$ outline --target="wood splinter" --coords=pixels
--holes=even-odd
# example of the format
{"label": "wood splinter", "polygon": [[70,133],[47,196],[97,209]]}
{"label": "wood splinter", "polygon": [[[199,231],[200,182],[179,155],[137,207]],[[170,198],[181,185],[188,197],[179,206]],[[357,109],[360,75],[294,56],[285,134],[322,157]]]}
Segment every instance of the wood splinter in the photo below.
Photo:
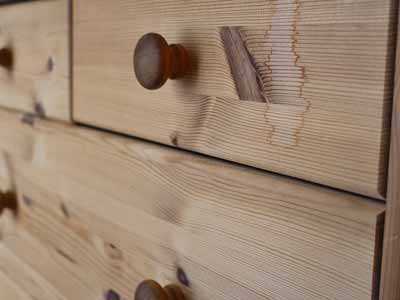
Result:
{"label": "wood splinter", "polygon": [[230,67],[233,78],[235,83],[239,98],[242,100],[257,102],[267,102],[267,100],[263,93],[263,87],[258,77],[258,73],[253,63],[253,60],[245,44],[244,39],[240,30],[240,27],[221,27],[220,33]]}

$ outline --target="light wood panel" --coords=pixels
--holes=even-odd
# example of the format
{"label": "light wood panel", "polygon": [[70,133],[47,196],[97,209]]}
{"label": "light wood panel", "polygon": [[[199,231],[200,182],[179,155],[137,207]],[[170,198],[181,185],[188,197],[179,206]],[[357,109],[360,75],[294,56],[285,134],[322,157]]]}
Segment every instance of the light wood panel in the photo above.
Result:
{"label": "light wood panel", "polygon": [[[194,1],[172,0],[166,1],[89,0],[74,2],[74,119],[81,122],[238,162],[378,198],[385,198],[387,154],[394,55],[396,0],[308,1],[268,1],[262,0],[240,1]],[[140,86],[134,77],[132,61],[134,47],[140,36],[148,32],[159,32],[171,43],[180,43],[189,50],[195,67],[186,79],[169,82],[159,91],[147,91]],[[264,102],[240,101],[233,78],[221,35],[226,25],[237,28],[254,65]]]}
{"label": "light wood panel", "polygon": [[[153,278],[162,283],[175,282],[178,267],[184,270],[190,283],[186,291],[195,299],[318,299],[363,300],[371,298],[377,215],[384,209],[384,205],[367,199],[237,165],[203,157],[161,146],[91,130],[37,120],[33,127],[21,122],[16,115],[2,111],[0,115],[0,150],[10,153],[21,206],[20,226],[49,248],[59,253],[58,259],[70,266],[72,274],[67,275],[85,283],[96,295],[111,288],[121,294],[124,299],[130,299],[137,283],[145,278]],[[5,124],[12,129],[13,134],[6,130]]]}
{"label": "light wood panel", "polygon": [[400,38],[400,30],[397,40],[398,41],[396,63],[396,70],[394,96],[392,120],[390,155],[388,181],[388,198],[386,218],[383,254],[383,264],[381,282],[381,299],[385,300],[400,299],[400,213],[400,127]]}
{"label": "light wood panel", "polygon": [[0,49],[9,49],[13,58],[13,64],[7,68],[0,65],[0,105],[11,108],[35,113],[42,116],[64,120],[70,120],[70,79],[69,18],[69,0],[57,0],[55,1],[35,1],[24,3],[5,5],[0,6]]}

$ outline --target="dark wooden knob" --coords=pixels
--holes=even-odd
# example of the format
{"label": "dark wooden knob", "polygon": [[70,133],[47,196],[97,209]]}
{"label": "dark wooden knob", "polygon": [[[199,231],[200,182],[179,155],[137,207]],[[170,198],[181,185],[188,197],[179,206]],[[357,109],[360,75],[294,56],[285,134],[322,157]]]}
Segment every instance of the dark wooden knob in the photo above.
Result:
{"label": "dark wooden knob", "polygon": [[15,213],[17,212],[17,198],[14,192],[10,191],[6,192],[0,192],[0,215],[1,215],[5,209],[8,209]]}
{"label": "dark wooden knob", "polygon": [[8,70],[11,70],[13,66],[14,58],[12,49],[8,47],[5,47],[0,49],[0,66]]}
{"label": "dark wooden knob", "polygon": [[139,284],[136,290],[135,295],[135,300],[185,300],[185,297],[182,291],[178,285],[171,284],[166,286],[163,289],[156,281],[150,280],[145,280]]}
{"label": "dark wooden knob", "polygon": [[190,61],[189,56],[185,48],[179,44],[174,44],[168,45],[167,41],[160,35],[156,33],[148,33],[139,40],[136,46],[134,54],[134,69],[137,79],[141,85],[147,89],[153,90],[162,87],[168,79],[176,79],[184,77],[190,69]]}

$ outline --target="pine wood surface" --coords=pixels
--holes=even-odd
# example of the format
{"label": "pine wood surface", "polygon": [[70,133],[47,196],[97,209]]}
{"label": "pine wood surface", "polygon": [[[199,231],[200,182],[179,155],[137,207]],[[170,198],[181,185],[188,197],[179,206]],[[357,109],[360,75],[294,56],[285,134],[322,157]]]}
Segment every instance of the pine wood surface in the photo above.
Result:
{"label": "pine wood surface", "polygon": [[185,293],[195,299],[317,299],[363,300],[371,298],[376,224],[377,217],[385,207],[382,203],[238,165],[204,157],[162,146],[91,130],[45,121],[36,120],[33,127],[21,121],[18,115],[4,111],[0,111],[0,149],[11,157],[10,174],[14,178],[19,198],[19,232],[26,232],[39,242],[50,254],[44,263],[30,257],[24,244],[11,245],[13,251],[24,259],[68,299],[99,299],[109,288],[117,291],[123,299],[131,299],[138,283],[149,278],[156,280],[161,284],[178,283],[176,276],[178,268],[184,270],[190,287],[184,287]]}
{"label": "pine wood surface", "polygon": [[[16,244],[15,240],[18,236],[7,236],[5,240],[0,245],[0,276],[1,280],[0,293],[1,299],[10,300],[33,300],[37,299],[44,300],[61,300],[71,299],[65,297],[57,290],[39,273],[40,269],[36,270],[30,265],[30,261],[34,259],[43,259],[40,254],[36,252],[38,248],[32,248],[28,243],[24,243],[26,247],[30,247],[24,250],[28,255],[30,251],[30,259],[25,262],[23,256],[18,256],[13,252]],[[50,259],[51,261],[51,256],[40,263],[47,264]],[[51,276],[56,276],[56,273],[50,273]],[[17,234],[22,234],[22,232]]]}
{"label": "pine wood surface", "polygon": [[[20,225],[16,234],[7,236],[2,242],[0,249],[0,266],[19,289],[31,297],[26,299],[54,300],[87,299],[101,299],[100,295],[95,296],[90,287],[85,285],[88,282],[84,280],[81,281],[78,275],[75,275],[62,256],[54,249],[42,242]],[[74,269],[82,273],[84,269]]]}
{"label": "pine wood surface", "polygon": [[[57,272],[47,272],[43,269],[38,268],[31,265],[32,261],[40,262],[40,265],[45,266],[51,265],[51,255],[41,256],[37,246],[33,243],[23,242],[24,239],[32,240],[33,238],[29,233],[25,232],[11,211],[5,209],[0,216],[0,299],[13,300],[63,300],[70,299],[63,296],[61,292],[57,291],[49,281],[45,279],[45,276],[56,276]],[[0,188],[1,192],[15,190],[15,177],[9,162],[9,157],[3,152],[0,153]],[[22,251],[18,251],[16,245],[23,244]]]}
{"label": "pine wood surface", "polygon": [[[79,1],[74,2],[74,119],[80,122],[125,133],[292,176],[378,198],[385,198],[387,157],[393,70],[397,0],[309,1],[280,0],[222,1],[209,0],[195,1],[171,0],[159,1],[95,0]],[[133,50],[139,38],[147,32],[159,32],[171,43],[179,43],[186,47],[194,64],[194,70],[184,80],[170,81],[158,91],[148,91],[142,88],[135,78],[132,65]],[[240,101],[234,78],[221,34],[226,27],[238,29],[256,72],[264,102]],[[243,81],[252,78],[243,75]]]}
{"label": "pine wood surface", "polygon": [[0,272],[0,295],[2,299],[17,300],[28,300],[33,299],[27,294],[22,290],[12,281],[4,274]]}
{"label": "pine wood surface", "polygon": [[388,198],[386,218],[383,254],[383,264],[381,282],[381,300],[395,300],[400,299],[400,210],[400,43],[400,31],[397,40],[398,41],[396,63],[396,70],[394,96],[392,120],[390,155],[388,181]]}
{"label": "pine wood surface", "polygon": [[69,121],[71,116],[70,107],[70,59],[69,36],[69,0],[45,1],[47,0],[5,5],[0,6],[0,49],[10,49],[14,64],[8,68],[0,66],[0,106],[31,112],[52,118]]}

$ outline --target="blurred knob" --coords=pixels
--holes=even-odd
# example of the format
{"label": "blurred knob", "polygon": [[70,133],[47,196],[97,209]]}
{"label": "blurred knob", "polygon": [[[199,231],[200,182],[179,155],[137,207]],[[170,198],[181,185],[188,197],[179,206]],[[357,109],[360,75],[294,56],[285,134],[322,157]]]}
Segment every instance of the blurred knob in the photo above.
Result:
{"label": "blurred knob", "polygon": [[9,191],[7,192],[0,192],[0,216],[6,208],[7,209],[8,209],[15,213],[17,212],[17,200],[16,196],[14,192]]}
{"label": "blurred knob", "polygon": [[139,40],[136,46],[134,54],[134,69],[138,82],[145,88],[151,90],[157,89],[163,86],[168,79],[176,79],[181,78],[187,74],[190,69],[190,61],[188,53],[182,45],[176,44],[168,45],[167,41],[160,35],[156,33],[148,33]]}
{"label": "blurred knob", "polygon": [[156,282],[152,280],[145,280],[139,284],[136,290],[135,295],[135,300],[185,300],[185,297],[182,291],[178,285],[171,284],[164,287],[162,287]]}
{"label": "blurred knob", "polygon": [[7,70],[11,70],[13,66],[13,64],[14,58],[12,49],[8,47],[5,47],[0,49],[0,66],[7,69]]}

